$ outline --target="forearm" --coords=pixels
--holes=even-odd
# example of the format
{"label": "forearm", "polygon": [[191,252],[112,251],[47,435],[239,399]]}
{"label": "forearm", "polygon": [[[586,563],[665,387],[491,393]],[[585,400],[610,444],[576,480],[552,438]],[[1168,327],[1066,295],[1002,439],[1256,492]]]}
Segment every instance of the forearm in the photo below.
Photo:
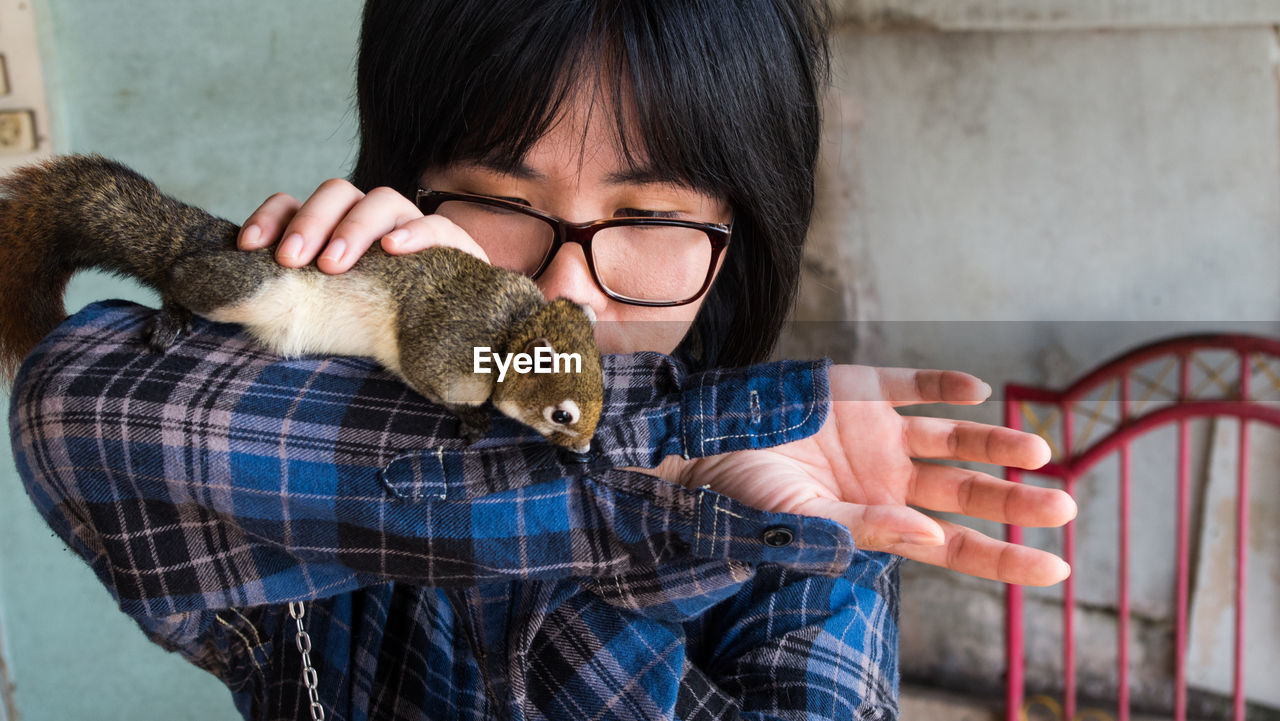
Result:
{"label": "forearm", "polygon": [[[392,579],[426,585],[464,585],[517,579],[604,575],[689,554],[724,554],[731,546],[758,558],[758,527],[771,521],[710,495],[607,469],[615,465],[652,465],[671,453],[694,455],[740,441],[731,412],[718,414],[707,393],[733,399],[736,380],[698,389],[682,388],[675,370],[654,357],[613,357],[597,459],[587,464],[568,462],[529,430],[499,423],[492,437],[469,449],[453,437],[457,421],[367,362],[344,359],[284,360],[260,353],[228,327],[204,325],[164,356],[153,355],[139,342],[146,311],[126,306],[103,306],[59,330],[29,360],[14,397],[12,427],[20,472],[38,508],[65,540],[86,557],[128,613],[155,616],[219,606],[245,606],[322,596]],[[768,412],[749,443],[782,442],[775,428],[796,426],[791,416],[813,418],[812,406]],[[836,529],[816,527],[827,545],[840,546]],[[841,553],[816,565],[838,573]],[[735,513],[735,527],[718,521]]]}

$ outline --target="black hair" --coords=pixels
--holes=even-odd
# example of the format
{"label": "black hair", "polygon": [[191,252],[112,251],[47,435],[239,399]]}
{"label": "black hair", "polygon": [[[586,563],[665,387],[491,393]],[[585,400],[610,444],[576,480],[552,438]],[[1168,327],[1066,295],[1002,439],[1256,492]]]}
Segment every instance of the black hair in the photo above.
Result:
{"label": "black hair", "polygon": [[729,200],[734,214],[734,232],[724,265],[679,353],[698,367],[743,365],[767,359],[793,304],[800,271],[802,245],[812,213],[820,127],[820,105],[828,74],[828,10],[821,0],[367,0],[356,72],[361,146],[351,181],[363,190],[389,185],[412,198],[422,171],[460,161],[504,159],[514,166],[553,124],[583,78],[602,77],[618,111],[618,137],[628,161],[637,153],[662,174]]}

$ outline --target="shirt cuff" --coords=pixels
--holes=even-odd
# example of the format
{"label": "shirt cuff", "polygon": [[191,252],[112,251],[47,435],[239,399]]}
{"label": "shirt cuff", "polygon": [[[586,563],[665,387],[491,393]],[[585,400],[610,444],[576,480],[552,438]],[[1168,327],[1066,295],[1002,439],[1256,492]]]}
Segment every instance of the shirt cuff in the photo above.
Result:
{"label": "shirt cuff", "polygon": [[514,421],[496,417],[494,427],[512,425],[492,435],[505,439],[501,448],[484,441],[469,447],[440,447],[412,450],[399,454],[383,468],[380,477],[387,490],[401,499],[414,501],[430,498],[449,500],[472,499],[554,479],[595,475],[616,467],[655,467],[670,454],[693,458],[780,445],[811,436],[825,423],[830,404],[828,380],[829,361],[781,361],[756,366],[700,373],[683,382],[678,364],[669,356],[653,353],[605,357],[606,386],[605,409],[589,454],[579,454],[548,444],[527,430],[529,443],[511,441],[521,433]]}
{"label": "shirt cuff", "polygon": [[607,356],[605,361],[606,385],[605,413],[597,433],[600,451],[622,466],[654,467],[670,454],[693,458],[780,445],[814,435],[824,424],[830,407],[828,372],[831,361],[780,361],[747,367],[708,371],[685,378],[673,358],[660,354],[644,353],[631,356]]}

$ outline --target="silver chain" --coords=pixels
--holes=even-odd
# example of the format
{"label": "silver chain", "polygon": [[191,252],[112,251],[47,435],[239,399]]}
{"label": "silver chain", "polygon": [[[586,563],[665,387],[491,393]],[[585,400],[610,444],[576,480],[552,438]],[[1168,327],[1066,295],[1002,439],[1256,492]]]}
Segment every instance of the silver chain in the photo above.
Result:
{"label": "silver chain", "polygon": [[300,602],[292,602],[288,604],[289,615],[295,620],[297,628],[296,645],[301,655],[303,668],[302,680],[308,691],[310,702],[310,710],[312,721],[324,721],[325,716],[323,707],[320,702],[318,691],[318,675],[312,664],[310,654],[312,649],[310,637],[304,627],[303,620],[305,613],[305,605]]}

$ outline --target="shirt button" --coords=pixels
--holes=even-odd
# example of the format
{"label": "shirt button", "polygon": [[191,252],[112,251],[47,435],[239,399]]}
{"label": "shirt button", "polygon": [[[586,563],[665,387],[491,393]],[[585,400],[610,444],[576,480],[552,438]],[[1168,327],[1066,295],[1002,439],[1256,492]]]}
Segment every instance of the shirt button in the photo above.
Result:
{"label": "shirt button", "polygon": [[773,547],[784,547],[790,544],[794,539],[794,533],[790,528],[783,526],[775,526],[765,530],[762,536],[762,539],[766,545]]}
{"label": "shirt button", "polygon": [[583,453],[573,451],[566,447],[558,447],[560,461],[566,465],[589,465],[595,462],[597,458],[597,452],[593,449]]}

